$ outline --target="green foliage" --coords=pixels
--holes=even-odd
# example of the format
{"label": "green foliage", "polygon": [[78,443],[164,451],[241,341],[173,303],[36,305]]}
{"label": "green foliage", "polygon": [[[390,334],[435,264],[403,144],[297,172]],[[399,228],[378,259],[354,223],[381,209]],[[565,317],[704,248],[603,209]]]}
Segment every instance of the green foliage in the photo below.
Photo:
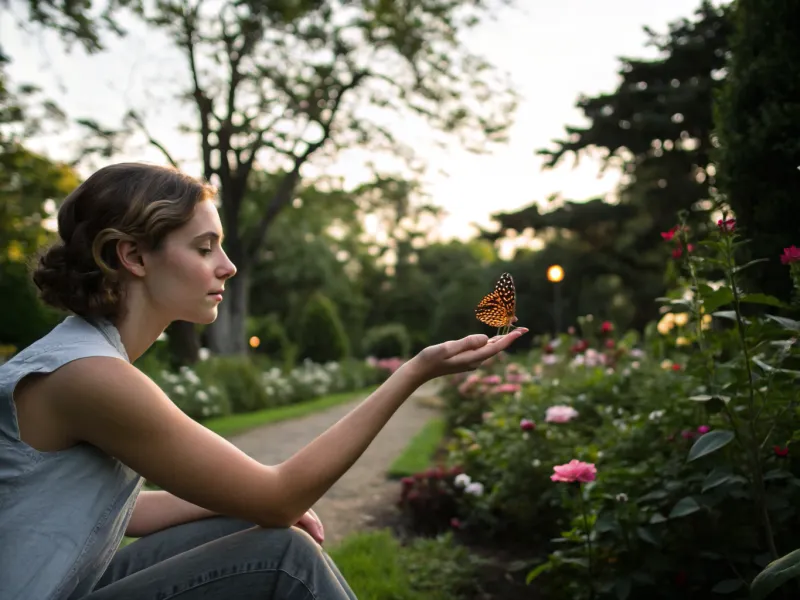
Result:
{"label": "green foliage", "polygon": [[196,364],[196,371],[203,380],[215,382],[217,386],[227,398],[233,413],[245,413],[276,405],[268,393],[262,377],[262,370],[258,364],[248,357],[230,356],[232,357],[216,356]]}
{"label": "green foliage", "polygon": [[489,240],[501,237],[510,229],[520,233],[531,228],[538,234],[548,233],[548,249],[561,249],[560,263],[570,262],[564,284],[571,289],[562,296],[575,299],[587,285],[602,276],[613,275],[615,289],[608,294],[598,294],[594,284],[589,289],[595,307],[602,306],[604,314],[613,312],[638,329],[655,316],[651,299],[664,293],[662,262],[668,254],[658,234],[672,228],[678,208],[692,208],[692,226],[705,228],[707,211],[714,207],[707,201],[714,188],[714,170],[709,158],[713,145],[713,95],[724,72],[730,27],[726,15],[727,9],[703,1],[694,18],[672,22],[664,34],[646,28],[647,44],[659,50],[655,59],[621,58],[618,86],[612,92],[580,97],[576,106],[590,123],[586,126],[567,126],[564,138],[554,141],[553,147],[536,151],[545,158],[545,168],[553,168],[569,154],[577,160],[601,150],[605,168],[621,169],[625,177],[613,204],[601,198],[568,200],[555,196],[546,204],[537,202],[517,212],[495,214],[497,233],[483,233]]}
{"label": "green foliage", "polygon": [[[761,263],[737,264],[733,258],[744,243],[734,232],[716,230],[701,240],[684,231],[677,233],[683,243],[694,243],[696,251],[676,261],[672,287],[660,300],[663,316],[649,327],[638,348],[634,337],[598,332],[597,325],[583,320],[580,337],[563,336],[515,362],[497,361],[468,376],[454,377],[445,392],[451,433],[448,466],[461,468],[470,485],[459,498],[458,518],[468,533],[497,541],[526,540],[521,550],[539,556],[529,562],[529,579],[542,595],[555,600],[600,597],[679,599],[737,592],[752,584],[753,593],[764,595],[795,576],[796,554],[769,564],[800,545],[800,468],[794,456],[800,433],[797,389],[800,367],[796,319],[753,313],[753,303],[771,310],[785,305],[769,295],[750,290],[740,282],[744,272]],[[553,467],[575,459],[597,465],[597,480],[579,487],[551,481]],[[798,265],[784,268],[784,278]]]}
{"label": "green foliage", "polygon": [[300,319],[299,332],[299,356],[316,362],[323,362],[343,360],[350,355],[349,340],[335,304],[324,295],[318,293],[312,295],[306,304]]}
{"label": "green foliage", "polygon": [[409,356],[411,349],[411,339],[405,326],[400,323],[388,323],[388,324],[376,326],[367,331],[364,337],[363,344],[363,350],[365,354],[379,358],[391,358],[395,357],[406,358]]}
{"label": "green foliage", "polygon": [[791,288],[778,259],[784,248],[798,244],[797,228],[793,226],[800,204],[800,81],[795,74],[800,55],[794,24],[800,16],[800,7],[797,3],[771,0],[738,0],[732,15],[736,33],[731,38],[731,55],[726,83],[719,97],[716,122],[718,177],[723,198],[735,213],[737,224],[753,241],[741,249],[742,259],[761,257],[768,259],[759,269],[749,270],[745,276],[750,284],[788,302]]}
{"label": "green foliage", "polygon": [[471,597],[476,590],[476,562],[465,549],[457,546],[449,535],[427,540],[416,540],[405,546],[401,546],[388,530],[358,534],[348,537],[338,546],[329,551],[359,600],[457,600]]}
{"label": "green foliage", "polygon": [[255,352],[275,360],[289,368],[293,365],[293,348],[281,319],[275,313],[263,316],[256,316],[248,318],[247,331],[247,337],[255,336],[259,338],[259,344]]}

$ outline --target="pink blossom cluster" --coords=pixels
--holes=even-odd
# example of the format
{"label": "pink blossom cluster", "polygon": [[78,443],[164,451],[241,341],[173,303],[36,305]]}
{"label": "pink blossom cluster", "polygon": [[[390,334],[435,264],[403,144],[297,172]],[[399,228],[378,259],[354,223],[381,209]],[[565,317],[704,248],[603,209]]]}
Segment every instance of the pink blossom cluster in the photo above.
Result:
{"label": "pink blossom cluster", "polygon": [[390,373],[394,373],[401,366],[406,362],[406,360],[398,357],[379,359],[370,356],[365,360],[369,365],[376,368],[388,370]]}

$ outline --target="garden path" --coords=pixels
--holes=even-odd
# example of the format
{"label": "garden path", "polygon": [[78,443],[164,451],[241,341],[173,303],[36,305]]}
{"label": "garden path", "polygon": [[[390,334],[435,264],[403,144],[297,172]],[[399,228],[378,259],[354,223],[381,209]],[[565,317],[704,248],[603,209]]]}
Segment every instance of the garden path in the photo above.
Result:
{"label": "garden path", "polygon": [[[395,414],[366,451],[341,479],[315,504],[314,509],[324,524],[326,537],[325,546],[330,548],[350,533],[364,529],[391,503],[396,501],[399,490],[398,483],[387,480],[386,472],[393,461],[404,449],[410,440],[438,412],[423,400],[434,396],[438,389],[438,381],[421,386]],[[364,399],[360,399],[296,419],[268,425],[231,437],[230,441],[253,458],[265,464],[277,464],[288,458],[335,423]]]}

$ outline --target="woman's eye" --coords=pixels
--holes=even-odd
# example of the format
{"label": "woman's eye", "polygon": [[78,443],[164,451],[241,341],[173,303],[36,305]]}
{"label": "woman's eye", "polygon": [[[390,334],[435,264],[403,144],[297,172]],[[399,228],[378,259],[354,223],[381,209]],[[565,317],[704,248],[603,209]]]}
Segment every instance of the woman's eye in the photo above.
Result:
{"label": "woman's eye", "polygon": [[201,255],[205,256],[211,254],[212,250],[211,248],[202,248],[198,251],[200,251]]}

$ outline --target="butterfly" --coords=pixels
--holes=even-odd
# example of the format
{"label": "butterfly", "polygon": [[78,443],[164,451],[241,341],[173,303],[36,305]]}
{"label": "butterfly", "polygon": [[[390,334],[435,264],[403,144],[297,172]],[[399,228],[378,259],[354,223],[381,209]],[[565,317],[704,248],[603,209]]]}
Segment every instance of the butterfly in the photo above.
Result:
{"label": "butterfly", "polygon": [[512,323],[516,320],[515,314],[516,304],[516,293],[513,278],[509,273],[503,273],[495,286],[494,290],[480,301],[475,310],[476,316],[478,320],[490,326],[498,328],[498,334],[507,332],[513,327]]}

